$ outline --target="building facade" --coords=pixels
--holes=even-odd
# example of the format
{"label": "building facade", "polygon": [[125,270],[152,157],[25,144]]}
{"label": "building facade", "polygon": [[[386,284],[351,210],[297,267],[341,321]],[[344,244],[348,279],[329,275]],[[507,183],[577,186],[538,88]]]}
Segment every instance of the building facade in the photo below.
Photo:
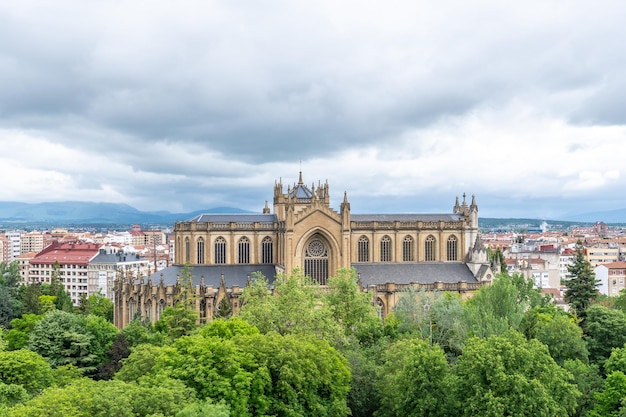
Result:
{"label": "building facade", "polygon": [[70,295],[75,306],[78,306],[81,296],[88,296],[88,279],[87,272],[90,261],[99,253],[100,245],[84,242],[59,242],[55,241],[42,251],[36,254],[29,262],[28,275],[29,273],[29,283],[50,283],[55,272],[55,265],[58,265],[58,278]]}
{"label": "building facade", "polygon": [[478,207],[473,196],[469,205],[464,196],[462,202],[457,198],[450,214],[353,214],[345,192],[338,211],[331,208],[328,182],[310,186],[304,185],[301,172],[298,182],[285,188],[281,180],[274,184],[272,213],[267,202],[261,214],[203,214],[187,221],[176,223],[174,229],[174,264],[145,280],[120,282],[116,290],[116,325],[122,327],[137,315],[154,320],[158,319],[159,305],[170,305],[183,265],[189,265],[199,296],[198,311],[201,318],[211,319],[222,299],[227,296],[234,312],[238,309],[238,297],[254,272],[261,272],[271,283],[276,275],[299,268],[321,286],[341,268],[355,268],[362,291],[370,291],[383,316],[392,310],[401,291],[409,287],[467,293],[492,280],[492,275],[478,231]]}
{"label": "building facade", "polygon": [[609,296],[619,296],[621,291],[626,288],[626,262],[615,262],[611,263],[600,264],[594,268],[595,277],[599,282],[598,288],[600,293]]}

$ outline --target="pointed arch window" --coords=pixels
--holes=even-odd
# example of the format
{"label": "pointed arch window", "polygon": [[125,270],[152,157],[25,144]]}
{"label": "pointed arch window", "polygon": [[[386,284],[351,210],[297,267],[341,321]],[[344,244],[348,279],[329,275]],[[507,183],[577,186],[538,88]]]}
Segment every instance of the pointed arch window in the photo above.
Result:
{"label": "pointed arch window", "polygon": [[273,241],[271,237],[267,236],[262,240],[262,263],[266,264],[270,264],[273,263]]}
{"label": "pointed arch window", "polygon": [[189,263],[190,261],[190,241],[188,237],[185,239],[184,255],[185,253],[184,260],[185,258],[185,263]]}
{"label": "pointed arch window", "polygon": [[457,236],[453,235],[448,238],[446,247],[447,249],[447,260],[450,261],[457,261],[458,259],[458,241]]}
{"label": "pointed arch window", "polygon": [[250,241],[247,237],[243,237],[239,239],[238,246],[238,264],[250,264]]}
{"label": "pointed arch window", "polygon": [[309,276],[312,280],[321,285],[326,285],[328,277],[329,262],[328,249],[324,241],[318,237],[315,237],[310,240],[305,250],[304,263],[304,269],[305,275]]}
{"label": "pointed arch window", "polygon": [[411,262],[415,260],[414,257],[414,241],[412,237],[407,235],[403,240],[403,262]]}
{"label": "pointed arch window", "polygon": [[380,262],[391,262],[392,259],[391,254],[391,239],[389,236],[385,235],[386,236],[383,236],[380,242]]}
{"label": "pointed arch window", "polygon": [[197,258],[196,263],[199,264],[204,264],[205,262],[205,244],[204,240],[201,236],[197,241]]}
{"label": "pointed arch window", "polygon": [[424,257],[425,261],[435,261],[436,257],[435,256],[435,244],[436,242],[434,236],[430,235],[426,238],[424,245]]}
{"label": "pointed arch window", "polygon": [[359,239],[358,241],[357,256],[357,261],[360,262],[369,262],[369,240],[366,236],[362,235]]}
{"label": "pointed arch window", "polygon": [[219,236],[215,241],[215,264],[225,264],[226,262],[226,241],[223,237]]}

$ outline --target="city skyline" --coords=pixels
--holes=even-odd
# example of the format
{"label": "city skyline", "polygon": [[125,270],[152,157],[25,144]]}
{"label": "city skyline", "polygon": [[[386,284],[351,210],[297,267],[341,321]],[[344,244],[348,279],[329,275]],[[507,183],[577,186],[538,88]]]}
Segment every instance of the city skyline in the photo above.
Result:
{"label": "city skyline", "polygon": [[332,207],[339,207],[345,190],[355,213],[450,212],[456,197],[476,195],[480,217],[565,219],[571,214],[626,209],[626,174],[624,170],[626,63],[621,20],[626,4],[609,0],[600,7],[582,1],[507,3],[419,2],[277,2],[238,4],[227,2],[82,2],[67,0],[46,4],[28,0],[0,5],[0,174],[4,180],[0,200],[25,202],[78,201],[125,203],[144,211],[184,212],[226,206],[259,212],[272,197],[273,182],[281,179],[285,187],[297,181],[300,170],[307,186],[328,180]]}

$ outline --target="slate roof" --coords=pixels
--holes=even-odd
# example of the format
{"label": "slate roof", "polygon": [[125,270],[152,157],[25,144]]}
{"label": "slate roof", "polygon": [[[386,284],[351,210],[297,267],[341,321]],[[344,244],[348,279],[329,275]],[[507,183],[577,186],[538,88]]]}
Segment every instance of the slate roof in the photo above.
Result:
{"label": "slate roof", "polygon": [[406,222],[412,222],[421,221],[426,222],[441,221],[459,221],[463,216],[459,214],[447,214],[442,214],[351,214],[351,221],[366,222],[370,221],[387,222],[397,221]]}
{"label": "slate roof", "polygon": [[[255,272],[261,272],[267,279],[271,285],[274,281],[277,268],[273,265],[206,265],[204,266],[190,266],[192,276],[194,285],[200,285],[203,276],[205,286],[219,287],[221,283],[221,275],[224,274],[224,279],[225,283],[228,288],[235,286],[245,287],[248,282],[248,278],[252,279]],[[162,276],[165,285],[175,285],[178,277],[182,272],[184,266],[174,265],[166,268],[151,275],[150,278],[152,281],[153,285],[159,285]]]}
{"label": "slate roof", "polygon": [[244,223],[259,222],[272,223],[277,221],[276,215],[272,214],[245,214],[201,214],[187,221],[189,222],[202,223],[208,222],[217,223],[242,222]]}
{"label": "slate roof", "polygon": [[90,264],[112,264],[125,262],[140,261],[145,261],[146,259],[141,257],[137,254],[125,253],[111,253],[100,250],[97,256],[91,260]]}
{"label": "slate roof", "polygon": [[428,262],[412,263],[404,262],[402,263],[356,263],[352,265],[360,276],[361,281],[363,286],[382,284],[388,283],[403,284],[418,283],[425,284],[438,282],[449,283],[465,282],[472,283],[477,283],[478,281],[464,262]]}

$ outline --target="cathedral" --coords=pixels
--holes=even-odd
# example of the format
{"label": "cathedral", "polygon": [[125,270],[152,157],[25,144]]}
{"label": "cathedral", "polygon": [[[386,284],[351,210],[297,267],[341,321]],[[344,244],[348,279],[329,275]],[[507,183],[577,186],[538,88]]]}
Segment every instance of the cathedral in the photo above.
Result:
{"label": "cathedral", "polygon": [[466,295],[490,282],[493,276],[478,230],[478,207],[473,196],[469,205],[464,194],[461,203],[457,197],[451,213],[439,214],[352,214],[348,198],[345,192],[338,211],[330,207],[329,182],[306,185],[300,172],[298,181],[285,187],[280,179],[274,186],[272,211],[267,202],[261,214],[203,214],[188,220],[174,224],[174,265],[143,279],[119,278],[115,291],[115,323],[120,329],[136,316],[155,322],[165,307],[173,304],[179,288],[181,270],[187,265],[191,273],[196,294],[196,309],[201,323],[227,312],[239,311],[241,292],[256,274],[264,275],[271,285],[277,275],[299,268],[319,285],[323,285],[341,268],[354,268],[361,289],[370,293],[382,316],[391,312],[401,292],[411,287],[417,290],[436,291],[453,291]]}

